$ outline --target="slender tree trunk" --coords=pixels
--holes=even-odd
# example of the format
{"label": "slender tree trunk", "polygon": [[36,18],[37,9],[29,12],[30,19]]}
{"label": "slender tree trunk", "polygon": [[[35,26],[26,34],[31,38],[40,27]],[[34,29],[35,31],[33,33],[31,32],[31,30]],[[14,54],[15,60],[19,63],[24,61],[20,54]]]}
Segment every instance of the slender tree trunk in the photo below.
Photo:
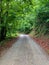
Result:
{"label": "slender tree trunk", "polygon": [[2,0],[0,2],[1,7],[0,5],[0,24],[3,26],[1,26],[0,35],[0,41],[4,40],[5,39],[7,30],[6,31],[6,26],[4,26],[1,24],[4,24],[4,20],[2,14],[3,13],[2,6]]}

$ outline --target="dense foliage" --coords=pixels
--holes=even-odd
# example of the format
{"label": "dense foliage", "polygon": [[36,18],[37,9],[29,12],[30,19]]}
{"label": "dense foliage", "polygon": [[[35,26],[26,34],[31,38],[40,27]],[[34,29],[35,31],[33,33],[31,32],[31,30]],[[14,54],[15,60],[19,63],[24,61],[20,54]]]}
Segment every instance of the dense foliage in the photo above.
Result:
{"label": "dense foliage", "polygon": [[10,36],[17,35],[17,32],[22,33],[30,33],[32,29],[34,32],[35,30],[36,36],[37,34],[41,35],[45,34],[49,34],[49,0],[0,0],[0,40],[6,39],[5,38],[6,36]]}
{"label": "dense foliage", "polygon": [[37,7],[36,11],[37,9],[37,14],[36,18],[35,27],[36,34],[42,35],[47,34],[49,34],[49,1],[47,0],[43,1],[40,1],[40,8],[38,9]]}

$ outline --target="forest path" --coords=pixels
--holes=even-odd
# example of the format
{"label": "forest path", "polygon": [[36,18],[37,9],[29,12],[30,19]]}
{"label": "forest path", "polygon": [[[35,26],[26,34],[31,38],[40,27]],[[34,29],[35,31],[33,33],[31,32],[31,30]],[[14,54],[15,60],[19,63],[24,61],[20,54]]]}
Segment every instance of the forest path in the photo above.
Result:
{"label": "forest path", "polygon": [[33,41],[35,40],[32,40],[29,36],[25,35],[21,35],[17,41],[16,41],[14,45],[13,43],[13,46],[9,49],[7,51],[0,59],[0,65],[49,65],[49,56],[47,56],[46,52],[37,44],[35,44],[37,43]]}

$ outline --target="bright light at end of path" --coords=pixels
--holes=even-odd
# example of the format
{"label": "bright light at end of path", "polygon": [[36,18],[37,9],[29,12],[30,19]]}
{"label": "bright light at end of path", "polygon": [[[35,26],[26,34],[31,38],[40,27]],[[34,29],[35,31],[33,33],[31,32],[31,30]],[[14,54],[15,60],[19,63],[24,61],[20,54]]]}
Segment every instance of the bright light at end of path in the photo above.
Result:
{"label": "bright light at end of path", "polygon": [[28,35],[22,34],[20,34],[20,37],[28,37]]}

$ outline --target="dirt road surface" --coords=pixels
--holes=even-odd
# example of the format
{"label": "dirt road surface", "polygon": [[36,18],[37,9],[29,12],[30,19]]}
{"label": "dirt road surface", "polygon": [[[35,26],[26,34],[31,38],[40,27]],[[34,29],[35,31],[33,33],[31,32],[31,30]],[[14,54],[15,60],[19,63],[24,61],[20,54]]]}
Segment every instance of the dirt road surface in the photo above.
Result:
{"label": "dirt road surface", "polygon": [[0,65],[49,65],[49,57],[43,49],[33,40],[27,35],[21,35],[17,41],[16,41],[14,45],[13,43],[13,46],[7,50],[7,52],[1,57],[0,58]]}

